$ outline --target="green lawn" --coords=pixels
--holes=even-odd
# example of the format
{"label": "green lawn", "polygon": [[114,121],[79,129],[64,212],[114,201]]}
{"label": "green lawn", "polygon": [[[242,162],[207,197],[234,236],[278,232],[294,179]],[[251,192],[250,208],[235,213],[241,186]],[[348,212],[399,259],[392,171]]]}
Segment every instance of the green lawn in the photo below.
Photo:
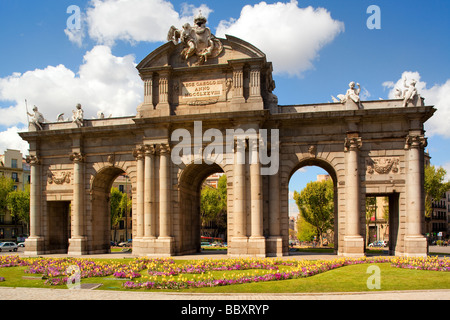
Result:
{"label": "green lawn", "polygon": [[[446,289],[450,289],[450,272],[404,269],[392,267],[390,263],[359,264],[345,266],[304,278],[222,286],[176,290],[181,292],[224,293],[298,293],[329,292],[353,292],[370,291],[367,286],[367,280],[372,274],[367,272],[370,265],[377,265],[380,269],[380,291],[407,290]],[[0,277],[4,277],[6,281],[0,282],[0,286],[15,287],[33,287],[67,289],[65,285],[52,287],[44,284],[44,279],[24,279],[24,277],[37,277],[38,275],[27,274],[23,271],[28,267],[6,267],[0,269]],[[112,276],[86,278],[82,279],[81,283],[101,283],[99,290],[127,290],[121,286],[126,280],[119,280]],[[250,269],[250,270],[218,271],[207,272],[215,279],[226,277],[237,276],[244,274],[260,274],[266,271]],[[183,274],[182,277],[193,280],[200,275]],[[174,260],[175,264],[179,265],[193,262],[184,260]],[[288,271],[293,267],[287,266],[279,266],[279,271]],[[120,259],[120,263],[132,263],[133,259]],[[147,269],[140,272],[143,276],[148,276]],[[162,291],[174,292],[174,290],[157,290]],[[136,278],[137,281],[143,281],[143,278]],[[110,260],[95,260],[105,262]],[[145,289],[136,289],[141,291]]]}

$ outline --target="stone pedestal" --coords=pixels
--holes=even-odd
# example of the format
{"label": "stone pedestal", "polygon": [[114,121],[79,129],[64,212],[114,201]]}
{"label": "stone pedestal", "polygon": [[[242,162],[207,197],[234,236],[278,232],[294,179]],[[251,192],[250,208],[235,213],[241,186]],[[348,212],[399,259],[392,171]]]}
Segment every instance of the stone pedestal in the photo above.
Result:
{"label": "stone pedestal", "polygon": [[405,239],[405,252],[404,256],[409,257],[427,257],[428,250],[426,237],[419,235],[417,236],[406,236]]}
{"label": "stone pedestal", "polygon": [[88,254],[87,249],[87,241],[86,237],[72,237],[69,241],[68,255],[77,255],[75,256],[81,255],[79,256]]}
{"label": "stone pedestal", "polygon": [[[154,240],[155,248],[155,253],[154,255],[160,257],[169,257],[174,255],[174,238],[172,237],[159,237],[158,239]],[[146,255],[149,256],[153,255],[153,254],[150,253]]]}
{"label": "stone pedestal", "polygon": [[232,236],[231,241],[228,245],[228,256],[233,257],[244,257],[248,256],[248,250],[247,252],[248,246],[248,238],[246,237],[233,237]]}
{"label": "stone pedestal", "polygon": [[280,257],[284,255],[283,250],[283,244],[282,237],[278,237],[274,236],[275,237],[269,237],[266,241],[266,255],[269,257]]}
{"label": "stone pedestal", "polygon": [[250,237],[248,240],[248,247],[247,252],[248,256],[255,257],[260,257],[265,258],[266,256],[266,239],[263,237]]}
{"label": "stone pedestal", "polygon": [[27,255],[38,255],[45,254],[44,245],[44,238],[35,236],[31,236],[25,240],[25,250],[24,254]]}
{"label": "stone pedestal", "polygon": [[355,236],[345,236],[344,239],[344,251],[342,255],[345,257],[355,257],[355,258],[364,256],[364,241],[363,237],[357,235]]}

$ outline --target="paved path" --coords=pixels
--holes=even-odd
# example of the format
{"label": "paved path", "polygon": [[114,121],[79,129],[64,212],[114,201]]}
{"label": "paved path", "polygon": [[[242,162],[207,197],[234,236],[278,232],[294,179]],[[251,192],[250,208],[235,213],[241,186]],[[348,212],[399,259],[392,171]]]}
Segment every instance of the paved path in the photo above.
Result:
{"label": "paved path", "polygon": [[188,300],[192,301],[209,300],[401,300],[450,300],[450,290],[431,290],[409,291],[395,291],[355,293],[309,293],[287,294],[240,294],[217,294],[183,293],[137,292],[123,291],[89,290],[81,290],[29,288],[14,288],[0,287],[0,299],[3,300]]}
{"label": "paved path", "polygon": [[73,290],[30,288],[0,288],[0,296],[1,300],[196,300],[194,301],[203,300],[396,300],[400,299],[405,300],[450,300],[450,290],[436,290],[402,291],[370,292],[360,293],[328,293],[324,294],[318,293],[280,294],[218,294],[176,293],[133,292],[125,291],[85,290]]}

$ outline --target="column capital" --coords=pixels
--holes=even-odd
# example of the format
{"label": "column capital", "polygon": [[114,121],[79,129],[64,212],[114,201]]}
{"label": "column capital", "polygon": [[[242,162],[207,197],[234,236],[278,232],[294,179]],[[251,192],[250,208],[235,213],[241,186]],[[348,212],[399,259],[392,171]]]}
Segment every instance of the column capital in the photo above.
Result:
{"label": "column capital", "polygon": [[361,137],[357,136],[350,136],[350,135],[345,138],[344,147],[344,151],[346,152],[351,151],[355,151],[360,148],[361,148],[362,144],[362,140]]}
{"label": "column capital", "polygon": [[168,144],[162,143],[164,144],[159,144],[157,147],[157,151],[160,155],[169,154],[171,150],[170,145]]}
{"label": "column capital", "polygon": [[405,150],[409,150],[415,148],[425,148],[427,145],[427,138],[422,134],[410,134],[406,136],[405,143]]}
{"label": "column capital", "polygon": [[74,162],[75,163],[80,163],[84,161],[85,157],[85,156],[78,152],[74,152],[69,155],[70,160]]}
{"label": "column capital", "polygon": [[151,156],[156,154],[157,149],[156,145],[152,144],[148,145],[145,145],[144,147],[144,151],[146,156]]}
{"label": "column capital", "polygon": [[140,160],[144,158],[145,148],[145,146],[144,145],[140,145],[133,149],[133,156],[138,160]]}
{"label": "column capital", "polygon": [[36,165],[40,164],[40,159],[36,156],[32,155],[28,155],[27,157],[26,155],[26,162],[31,165]]}

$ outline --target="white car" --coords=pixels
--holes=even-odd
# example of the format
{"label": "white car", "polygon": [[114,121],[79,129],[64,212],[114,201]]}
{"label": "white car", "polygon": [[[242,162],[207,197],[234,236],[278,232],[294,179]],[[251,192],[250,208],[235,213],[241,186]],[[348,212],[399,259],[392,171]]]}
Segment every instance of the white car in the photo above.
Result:
{"label": "white car", "polygon": [[12,242],[3,242],[1,243],[0,244],[0,252],[7,251],[11,252],[12,251],[17,252],[18,248],[17,244],[16,244]]}

